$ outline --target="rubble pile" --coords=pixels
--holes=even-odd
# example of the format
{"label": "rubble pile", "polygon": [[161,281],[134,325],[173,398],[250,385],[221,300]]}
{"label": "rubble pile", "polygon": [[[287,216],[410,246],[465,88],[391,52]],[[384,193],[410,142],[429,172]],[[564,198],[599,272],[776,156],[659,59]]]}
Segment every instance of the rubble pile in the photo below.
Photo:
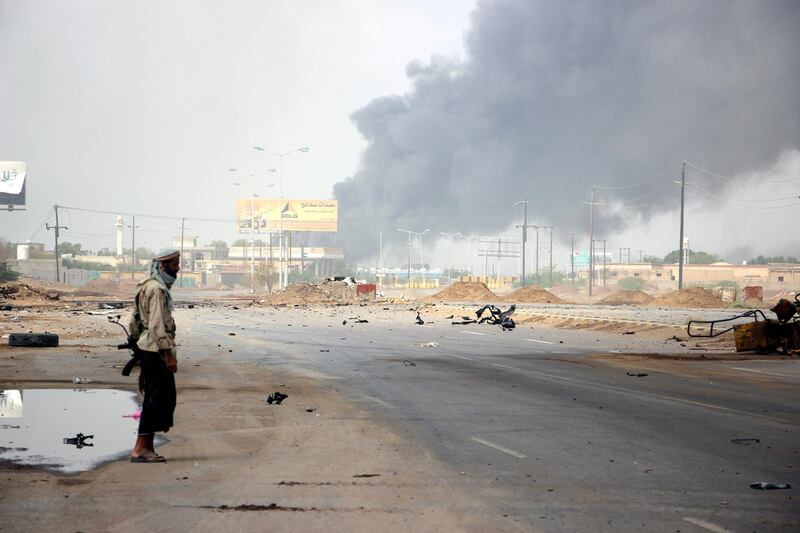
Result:
{"label": "rubble pile", "polygon": [[320,304],[331,304],[336,303],[332,297],[318,286],[314,284],[306,282],[292,283],[285,289],[277,293],[268,295],[260,302],[271,305],[297,305]]}
{"label": "rubble pile", "polygon": [[700,308],[721,308],[725,307],[725,303],[713,292],[707,289],[700,287],[691,287],[668,293],[665,295],[652,300],[646,305],[657,307],[677,307]]}
{"label": "rubble pile", "polygon": [[482,282],[453,282],[450,286],[428,298],[425,300],[438,301],[497,301],[501,299],[496,295]]}
{"label": "rubble pile", "polygon": [[609,294],[597,303],[604,305],[640,305],[649,303],[654,300],[654,297],[642,291],[636,290],[619,290]]}
{"label": "rubble pile", "polygon": [[528,286],[516,290],[505,297],[505,301],[520,303],[549,303],[553,304],[566,303],[563,299],[546,290],[539,286]]}
{"label": "rubble pile", "polygon": [[35,302],[45,300],[60,300],[61,292],[43,287],[38,287],[25,283],[15,282],[0,285],[0,300],[15,300],[25,302]]}

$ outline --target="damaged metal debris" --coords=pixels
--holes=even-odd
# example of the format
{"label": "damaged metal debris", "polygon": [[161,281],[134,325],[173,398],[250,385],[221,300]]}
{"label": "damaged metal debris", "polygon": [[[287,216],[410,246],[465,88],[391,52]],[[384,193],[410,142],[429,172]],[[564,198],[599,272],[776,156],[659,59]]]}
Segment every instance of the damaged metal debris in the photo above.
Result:
{"label": "damaged metal debris", "polygon": [[79,433],[74,437],[66,437],[63,439],[63,443],[69,445],[74,445],[78,449],[85,447],[91,447],[95,444],[86,441],[89,439],[93,439],[94,435],[84,435],[83,433]]}
{"label": "damaged metal debris", "polygon": [[[505,311],[501,311],[498,307],[489,304],[483,306],[476,311],[476,314],[479,324],[488,323],[494,325],[500,325],[503,331],[512,330],[516,327],[516,322],[510,317],[516,309],[516,305],[512,305]],[[487,316],[483,316],[488,309],[489,315]]]}
{"label": "damaged metal debris", "polygon": [[734,335],[736,352],[743,352],[753,351],[762,354],[784,354],[800,353],[800,301],[798,292],[794,302],[781,298],[776,305],[769,310],[776,314],[777,319],[767,318],[762,310],[756,309],[725,319],[705,321],[697,320],[690,320],[687,325],[687,334],[691,337],[716,337],[733,330]]}
{"label": "damaged metal debris", "polygon": [[266,403],[271,404],[276,403],[274,404],[280,405],[289,395],[277,391],[272,394],[270,394],[266,400]]}

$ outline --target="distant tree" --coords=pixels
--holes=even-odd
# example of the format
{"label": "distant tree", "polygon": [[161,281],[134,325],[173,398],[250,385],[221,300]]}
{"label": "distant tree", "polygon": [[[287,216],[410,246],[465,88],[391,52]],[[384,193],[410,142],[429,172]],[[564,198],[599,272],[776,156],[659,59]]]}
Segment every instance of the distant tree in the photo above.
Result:
{"label": "distant tree", "polygon": [[229,248],[227,244],[224,240],[214,240],[207,246],[214,248],[214,259],[227,259],[229,255]]}
{"label": "distant tree", "polygon": [[245,239],[239,239],[235,241],[234,241],[231,246],[234,247],[249,247],[250,245],[249,241]]}
{"label": "distant tree", "polygon": [[763,265],[773,263],[798,263],[798,258],[794,256],[771,256],[773,257],[760,255],[755,258],[748,260],[748,264],[756,264]]}
{"label": "distant tree", "polygon": [[96,255],[99,256],[114,256],[117,254],[113,251],[111,251],[108,247],[104,247],[99,250],[98,250]]}
{"label": "distant tree", "polygon": [[4,261],[10,259],[16,259],[16,246],[7,240],[0,237],[0,261]]}
{"label": "distant tree", "polygon": [[[664,259],[660,257],[656,256],[651,256],[645,255],[642,259],[644,263],[649,263],[653,265],[659,265],[664,263]],[[676,256],[675,255],[677,261],[677,254]]]}
{"label": "distant tree", "polygon": [[76,256],[82,254],[82,245],[79,243],[61,242],[63,243],[59,243],[59,255],[70,254]]}
{"label": "distant tree", "polygon": [[626,277],[618,280],[617,284],[619,288],[627,290],[642,290],[645,285],[645,281],[640,277]]}
{"label": "distant tree", "polygon": [[[688,250],[688,264],[709,264],[723,261],[723,259],[716,255],[702,251],[698,251]],[[667,264],[673,264],[678,262],[679,256],[679,250],[673,250],[664,257],[663,262]]]}
{"label": "distant tree", "polygon": [[[138,260],[150,260],[156,256],[155,252],[145,247],[138,247],[135,252],[135,258]],[[131,254],[131,248],[123,249],[123,253],[126,258],[130,258]]]}
{"label": "distant tree", "polygon": [[0,282],[4,282],[15,281],[19,277],[18,273],[8,268],[6,262],[0,262]]}

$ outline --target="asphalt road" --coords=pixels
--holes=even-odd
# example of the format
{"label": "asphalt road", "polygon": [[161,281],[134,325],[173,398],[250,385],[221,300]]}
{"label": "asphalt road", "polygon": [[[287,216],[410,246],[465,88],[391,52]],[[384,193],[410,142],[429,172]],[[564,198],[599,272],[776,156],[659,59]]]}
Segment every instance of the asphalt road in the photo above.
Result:
{"label": "asphalt road", "polygon": [[[590,358],[596,352],[674,349],[660,340],[640,341],[595,332],[523,327],[507,333],[494,326],[452,326],[440,317],[422,327],[413,324],[414,313],[353,307],[315,310],[195,309],[193,331],[207,341],[208,349],[223,356],[284,368],[319,378],[346,398],[363,405],[368,415],[392,425],[408,437],[425,443],[431,454],[470,481],[469,486],[511,524],[548,531],[787,531],[800,529],[800,401],[800,373],[797,361],[713,361],[702,365],[718,365],[728,373],[757,380],[696,378],[651,371],[644,377],[628,376],[626,370]],[[759,481],[790,483],[791,490],[759,491],[749,485]],[[758,442],[733,444],[735,438],[755,438]],[[370,323],[356,324],[349,318],[360,315]],[[420,346],[434,341],[438,346]],[[324,406],[316,406],[323,417]]]}

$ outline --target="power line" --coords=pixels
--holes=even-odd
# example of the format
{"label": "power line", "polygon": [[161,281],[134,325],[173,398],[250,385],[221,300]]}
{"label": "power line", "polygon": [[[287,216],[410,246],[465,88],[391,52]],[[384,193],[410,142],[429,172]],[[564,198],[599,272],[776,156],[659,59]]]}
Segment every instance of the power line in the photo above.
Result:
{"label": "power line", "polygon": [[[725,198],[710,192],[695,183],[689,183],[688,185],[705,194],[716,199],[728,202],[733,202],[742,204],[741,207],[748,209],[757,209],[768,210],[779,209],[798,206],[800,202],[783,205],[771,206],[756,206],[748,205],[748,201],[738,200]],[[751,200],[754,201],[765,201],[763,200]],[[777,202],[777,199],[773,200]]]}
{"label": "power line", "polygon": [[[686,164],[710,176],[729,181],[740,181],[745,179],[743,178],[735,178],[718,174],[690,162],[686,160]],[[755,181],[755,183],[762,184],[789,183],[790,182],[800,181],[800,178],[791,178],[784,180],[775,180]]]}
{"label": "power line", "polygon": [[665,176],[668,172],[665,171],[657,175],[639,182],[634,183],[626,185],[616,186],[604,186],[594,185],[595,189],[610,190],[619,190],[631,188],[649,183],[659,179]]}

